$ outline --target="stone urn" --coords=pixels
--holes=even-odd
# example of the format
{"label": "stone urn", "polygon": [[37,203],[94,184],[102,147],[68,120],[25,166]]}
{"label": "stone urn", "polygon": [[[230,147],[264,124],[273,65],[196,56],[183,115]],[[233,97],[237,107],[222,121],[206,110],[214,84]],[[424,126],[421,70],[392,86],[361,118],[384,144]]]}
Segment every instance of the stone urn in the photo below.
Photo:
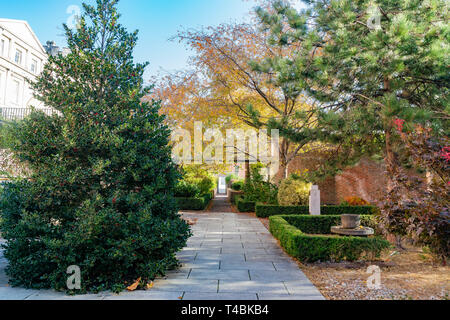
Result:
{"label": "stone urn", "polygon": [[335,226],[331,228],[331,233],[347,236],[357,236],[366,237],[374,234],[374,230],[372,228],[366,227],[361,226],[360,219],[360,215],[344,214],[341,217],[341,226]]}
{"label": "stone urn", "polygon": [[347,214],[343,214],[342,216],[341,214],[341,221],[342,225],[341,225],[343,229],[355,229],[360,227],[360,215]]}

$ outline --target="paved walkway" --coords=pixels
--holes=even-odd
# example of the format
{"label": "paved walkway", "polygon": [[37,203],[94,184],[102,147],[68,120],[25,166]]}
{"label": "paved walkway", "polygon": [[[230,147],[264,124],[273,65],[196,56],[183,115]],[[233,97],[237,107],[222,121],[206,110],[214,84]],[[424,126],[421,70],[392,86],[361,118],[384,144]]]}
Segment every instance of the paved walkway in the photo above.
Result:
{"label": "paved walkway", "polygon": [[6,287],[7,279],[4,273],[5,261],[0,251],[0,299],[25,299],[29,300],[42,299],[76,299],[133,300],[137,299],[150,300],[243,300],[320,300],[325,299],[301,271],[293,260],[281,250],[277,242],[258,219],[245,215],[232,213],[229,205],[224,198],[216,198],[210,212],[184,213],[185,217],[198,221],[192,228],[195,235],[188,240],[188,246],[178,254],[182,266],[178,271],[169,272],[166,278],[156,280],[152,289],[148,291],[125,292],[119,295],[108,293],[70,297],[50,290],[40,291]]}

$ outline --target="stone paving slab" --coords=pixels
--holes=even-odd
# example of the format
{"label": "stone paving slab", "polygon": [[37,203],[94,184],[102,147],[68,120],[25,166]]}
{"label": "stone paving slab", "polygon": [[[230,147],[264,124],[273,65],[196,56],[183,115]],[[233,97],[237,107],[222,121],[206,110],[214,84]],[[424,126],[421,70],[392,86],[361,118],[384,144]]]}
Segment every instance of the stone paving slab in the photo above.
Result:
{"label": "stone paving slab", "polygon": [[138,291],[126,293],[121,293],[120,295],[110,294],[103,297],[103,300],[182,300],[184,292],[180,291],[174,292],[167,291],[167,292],[154,291],[150,290],[148,291]]}
{"label": "stone paving slab", "polygon": [[4,286],[0,287],[0,300],[23,300],[34,294],[38,293],[38,291],[36,290],[31,290],[20,288],[14,288],[7,286]]}
{"label": "stone paving slab", "polygon": [[249,270],[272,270],[276,271],[276,270],[273,263],[272,262],[264,261],[265,262],[259,261],[248,261],[241,263],[229,262],[226,261],[222,262],[220,267],[221,269],[236,270],[240,269]]}
{"label": "stone paving slab", "polygon": [[279,281],[274,282],[264,281],[257,281],[253,280],[247,281],[234,281],[219,281],[219,293],[254,293],[269,292],[275,294],[289,294],[283,282]]}
{"label": "stone paving slab", "polygon": [[170,278],[166,279],[154,280],[154,285],[151,291],[167,291],[172,292],[176,291],[185,292],[210,293],[218,293],[218,280],[211,280],[185,279],[173,279]]}
{"label": "stone paving slab", "polygon": [[213,294],[193,293],[189,293],[191,292],[184,294],[183,300],[188,300],[192,301],[199,300],[231,300],[229,301],[236,300],[258,300],[258,296],[256,294],[246,293],[221,293]]}
{"label": "stone paving slab", "polygon": [[216,199],[210,212],[187,212],[182,214],[198,222],[191,228],[194,235],[188,240],[187,247],[177,254],[181,267],[177,270],[168,272],[166,277],[155,279],[153,289],[146,291],[125,292],[118,295],[110,293],[70,296],[50,290],[30,290],[7,287],[7,278],[3,271],[7,264],[0,249],[0,300],[163,300],[310,300],[323,300],[324,298],[299,268],[297,264],[280,248],[277,242],[259,220],[248,215],[242,215],[231,212],[231,207],[222,199]]}
{"label": "stone paving slab", "polygon": [[231,280],[229,281],[236,280],[250,280],[249,270],[221,270],[199,269],[193,269],[189,275],[189,279],[216,280]]}

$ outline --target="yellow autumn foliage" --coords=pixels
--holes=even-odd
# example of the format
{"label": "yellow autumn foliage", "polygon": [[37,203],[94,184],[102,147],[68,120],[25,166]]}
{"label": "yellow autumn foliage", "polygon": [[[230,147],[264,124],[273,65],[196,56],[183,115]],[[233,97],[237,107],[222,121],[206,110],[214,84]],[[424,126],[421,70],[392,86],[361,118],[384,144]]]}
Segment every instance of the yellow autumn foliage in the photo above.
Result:
{"label": "yellow autumn foliage", "polygon": [[279,187],[278,196],[278,200],[279,204],[284,206],[297,205],[308,205],[309,199],[309,194],[312,184],[305,182],[301,180],[290,177],[282,181]]}

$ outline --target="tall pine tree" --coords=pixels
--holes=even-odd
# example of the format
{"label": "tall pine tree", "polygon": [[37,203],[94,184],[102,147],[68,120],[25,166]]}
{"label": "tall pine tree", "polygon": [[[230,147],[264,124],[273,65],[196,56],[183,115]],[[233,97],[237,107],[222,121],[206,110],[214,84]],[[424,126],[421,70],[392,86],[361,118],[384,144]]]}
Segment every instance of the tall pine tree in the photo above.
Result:
{"label": "tall pine tree", "polygon": [[133,52],[137,39],[137,32],[129,33],[118,23],[117,0],[97,0],[96,6],[84,5],[84,13],[76,30],[64,26],[70,53],[50,58],[42,73],[33,85],[39,100],[58,111],[58,115],[49,116],[36,112],[11,129],[13,153],[31,169],[31,176],[6,185],[1,199],[2,235],[7,240],[5,254],[9,262],[7,270],[11,284],[35,288],[66,290],[67,268],[72,265],[80,266],[82,290],[121,290],[138,279],[144,285],[177,264],[175,253],[184,246],[189,235],[189,226],[179,217],[174,196],[174,187],[180,175],[171,159],[170,132],[159,113],[160,101],[142,103],[140,99],[150,91],[143,84],[143,75],[146,64],[134,64]]}
{"label": "tall pine tree", "polygon": [[318,0],[314,1],[304,1],[306,9],[299,12],[290,6],[287,1],[274,1],[270,10],[258,9],[258,13],[263,30],[271,30],[271,42],[299,49],[293,57],[281,56],[269,60],[257,67],[261,72],[276,73],[280,82],[294,90],[303,91],[320,104],[316,113],[318,118],[316,130],[305,130],[273,119],[272,127],[279,128],[281,134],[295,141],[307,138],[320,140],[338,146],[320,175],[330,174],[357,160],[365,154],[383,153],[388,167],[393,168],[400,163],[396,122],[405,120],[405,127],[418,123],[432,127],[436,135],[448,135],[449,103],[448,97],[450,82],[448,70],[450,55],[449,49],[448,4],[443,0],[402,0],[398,1],[384,0]]}
{"label": "tall pine tree", "polygon": [[[448,69],[450,58],[448,14],[448,2],[443,0],[314,0],[305,2],[306,9],[299,13],[285,1],[274,1],[271,10],[258,9],[258,13],[263,29],[272,31],[270,41],[285,46],[295,46],[299,50],[294,57],[279,56],[258,67],[261,72],[277,73],[280,82],[305,92],[321,105],[316,112],[318,122],[315,129],[307,131],[273,119],[270,125],[280,129],[280,133],[294,141],[307,137],[333,145],[335,150],[330,158],[316,175],[321,176],[332,174],[359,160],[363,156],[377,153],[383,156],[387,167],[387,198],[383,200],[383,222],[388,231],[418,239],[441,256],[448,255],[448,233],[438,230],[447,230],[450,223],[448,212],[448,198],[436,201],[450,186],[448,182],[448,161],[438,152],[448,150],[448,145],[439,145],[438,141],[448,141],[450,112],[449,103],[450,76]],[[436,178],[433,182],[420,186],[420,196],[410,194],[411,184],[401,169],[405,164],[424,170]],[[404,141],[424,136],[410,133],[417,126],[420,132],[426,129],[426,141],[420,145],[415,141]],[[417,160],[417,154],[421,147],[427,148],[420,151],[421,159]]]}

